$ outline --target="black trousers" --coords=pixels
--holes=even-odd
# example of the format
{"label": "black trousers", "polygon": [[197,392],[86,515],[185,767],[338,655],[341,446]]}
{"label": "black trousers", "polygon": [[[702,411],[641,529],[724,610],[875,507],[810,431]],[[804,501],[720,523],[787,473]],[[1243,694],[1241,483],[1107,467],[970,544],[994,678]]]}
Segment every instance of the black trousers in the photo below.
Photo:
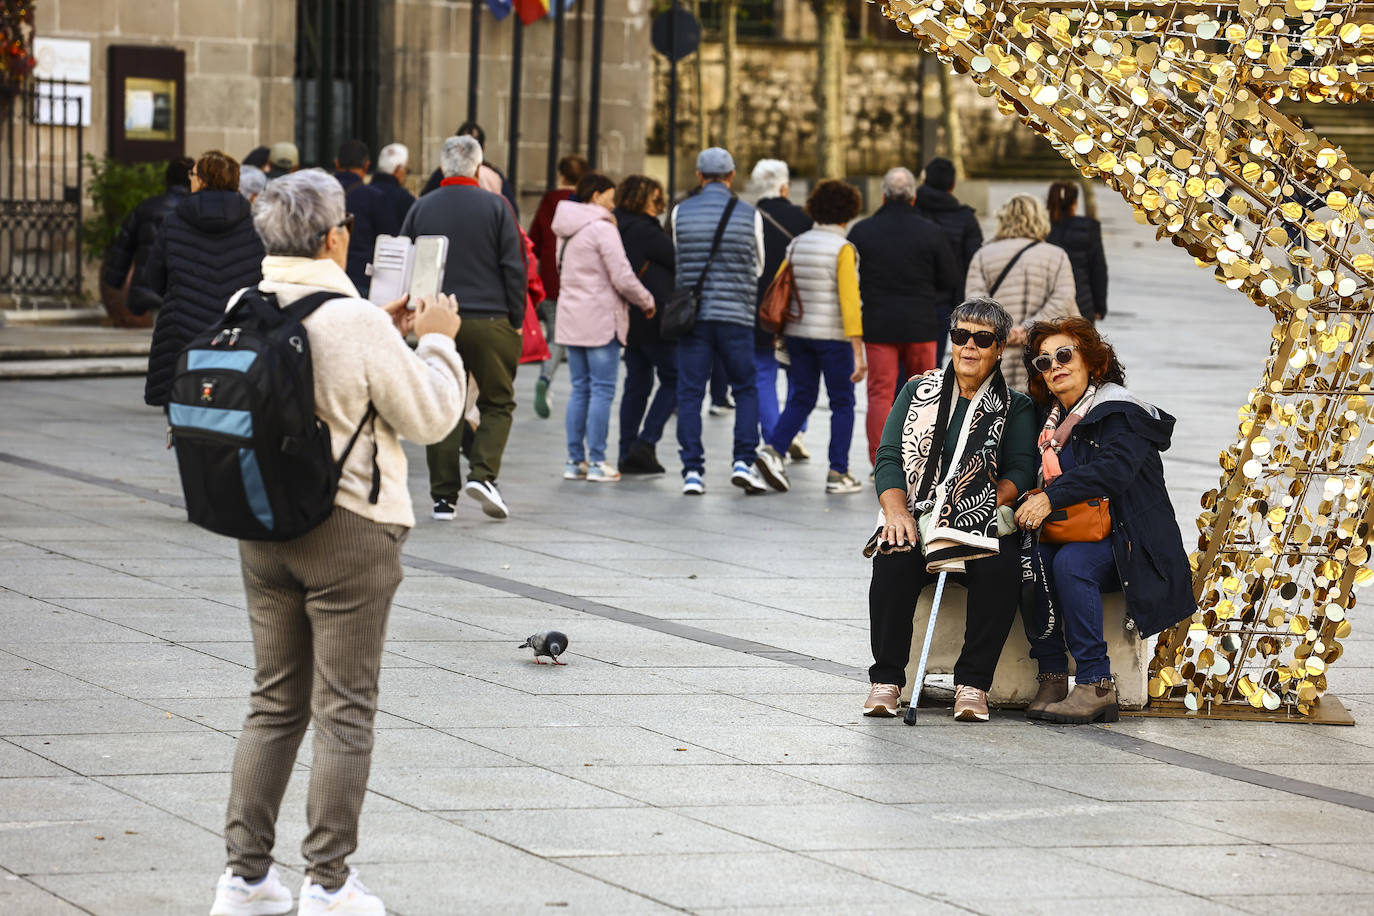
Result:
{"label": "black trousers", "polygon": [[[988,690],[1017,609],[1020,591],[1019,534],[1001,539],[999,555],[969,562],[963,575],[968,591],[964,644],[954,670],[954,683]],[[870,683],[905,685],[912,638],[914,612],[920,592],[938,576],[927,571],[924,557],[918,548],[906,553],[874,556],[869,598],[872,648],[875,663],[869,670]]]}

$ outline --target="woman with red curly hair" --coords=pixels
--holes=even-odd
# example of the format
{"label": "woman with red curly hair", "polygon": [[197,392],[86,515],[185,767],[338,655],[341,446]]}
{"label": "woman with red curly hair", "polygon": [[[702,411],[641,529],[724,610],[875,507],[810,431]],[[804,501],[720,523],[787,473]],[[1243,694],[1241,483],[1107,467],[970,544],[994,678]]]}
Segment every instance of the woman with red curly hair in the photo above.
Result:
{"label": "woman with red curly hair", "polygon": [[[1118,720],[1117,698],[1104,633],[1101,593],[1122,590],[1126,599],[1127,623],[1143,639],[1190,616],[1196,610],[1189,566],[1165,483],[1160,453],[1169,448],[1175,418],[1132,394],[1125,386],[1125,373],[1111,346],[1085,317],[1070,317],[1031,326],[1024,355],[1031,397],[1041,406],[1044,418],[1039,438],[1040,487],[1027,494],[1016,514],[1017,523],[1029,533],[1044,528],[1037,544],[1029,537],[1026,552],[1035,559],[1035,615],[1031,655],[1039,662],[1039,689],[1027,710],[1027,717],[1074,724]],[[1075,688],[1069,693],[1066,648],[1076,663]],[[1104,501],[1107,515],[1095,524],[1074,523],[1076,519],[1092,520]]]}

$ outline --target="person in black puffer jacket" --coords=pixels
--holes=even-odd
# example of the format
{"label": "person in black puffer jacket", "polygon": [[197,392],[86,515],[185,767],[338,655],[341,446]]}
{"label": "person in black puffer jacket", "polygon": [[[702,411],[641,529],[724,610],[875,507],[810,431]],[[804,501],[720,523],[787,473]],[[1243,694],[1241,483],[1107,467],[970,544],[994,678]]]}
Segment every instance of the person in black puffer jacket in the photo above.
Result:
{"label": "person in black puffer jacket", "polygon": [[[958,266],[958,278],[953,287],[940,293],[937,309],[940,328],[948,328],[952,309],[965,300],[964,280],[973,257],[982,245],[983,235],[976,214],[972,208],[961,203],[952,193],[956,178],[954,166],[948,159],[936,157],[927,164],[922,185],[917,191],[915,205],[920,214],[943,228]],[[937,339],[937,365],[944,365],[948,334],[943,332]]]}
{"label": "person in black puffer jacket", "polygon": [[1074,215],[1079,191],[1077,185],[1071,182],[1055,182],[1050,186],[1047,202],[1052,228],[1046,240],[1066,251],[1073,269],[1078,309],[1083,317],[1095,322],[1104,319],[1107,312],[1107,267],[1099,222],[1086,216]]}
{"label": "person in black puffer jacket", "polygon": [[[657,461],[655,448],[677,404],[677,344],[660,337],[661,309],[673,293],[675,278],[675,248],[657,218],[667,209],[664,191],[658,181],[638,174],[626,177],[617,189],[617,207],[614,212],[630,266],[653,297],[657,313],[649,319],[638,309],[630,308],[630,323],[624,357],[627,372],[620,412],[620,447],[618,469],[624,474],[663,474],[665,468]],[[660,386],[651,403],[649,397],[656,371]]]}
{"label": "person in black puffer jacket", "polygon": [[250,204],[238,191],[239,163],[220,151],[204,153],[191,173],[192,192],[167,217],[147,262],[134,281],[162,298],[154,331],[145,390],[145,402],[156,407],[166,405],[179,353],[193,337],[216,321],[223,313],[229,297],[239,289],[259,283],[265,250],[252,224]]}
{"label": "person in black puffer jacket", "polygon": [[125,218],[116,237],[107,251],[101,272],[101,282],[112,292],[120,296],[120,300],[134,315],[143,315],[149,308],[158,306],[157,298],[138,287],[125,288],[132,276],[146,264],[164,220],[190,192],[190,173],[195,163],[185,156],[169,161],[164,172],[165,191],[141,201]]}

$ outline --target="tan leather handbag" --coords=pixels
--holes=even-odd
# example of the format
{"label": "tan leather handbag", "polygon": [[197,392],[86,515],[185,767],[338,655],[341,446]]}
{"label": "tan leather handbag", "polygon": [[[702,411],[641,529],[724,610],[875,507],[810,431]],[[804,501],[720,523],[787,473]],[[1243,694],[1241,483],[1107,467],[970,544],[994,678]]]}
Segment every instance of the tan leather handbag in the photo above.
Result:
{"label": "tan leather handbag", "polygon": [[1110,535],[1112,525],[1108,498],[1103,497],[1091,499],[1051,512],[1042,525],[1040,538],[1043,542],[1055,544],[1102,541]]}

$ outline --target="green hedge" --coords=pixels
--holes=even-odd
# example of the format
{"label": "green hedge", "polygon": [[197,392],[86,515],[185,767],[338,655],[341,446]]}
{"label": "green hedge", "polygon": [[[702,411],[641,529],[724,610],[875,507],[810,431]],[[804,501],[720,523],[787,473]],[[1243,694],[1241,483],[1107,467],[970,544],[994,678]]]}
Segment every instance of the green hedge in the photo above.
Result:
{"label": "green hedge", "polygon": [[91,174],[87,188],[95,212],[83,223],[83,247],[86,258],[92,261],[99,261],[114,240],[124,219],[140,202],[165,190],[165,162],[130,164],[119,162],[109,157],[99,158],[87,153],[84,161]]}

